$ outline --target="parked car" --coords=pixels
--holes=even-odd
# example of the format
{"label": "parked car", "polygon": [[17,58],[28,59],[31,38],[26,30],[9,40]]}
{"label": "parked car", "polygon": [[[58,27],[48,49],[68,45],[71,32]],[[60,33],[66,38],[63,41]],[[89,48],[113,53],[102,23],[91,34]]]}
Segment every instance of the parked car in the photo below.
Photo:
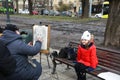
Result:
{"label": "parked car", "polygon": [[61,12],[62,17],[63,16],[67,16],[71,17],[72,16],[72,12],[70,11],[65,11]]}
{"label": "parked car", "polygon": [[38,15],[39,12],[35,10],[33,10],[32,13],[34,15]]}
{"label": "parked car", "polygon": [[98,13],[97,15],[96,13],[94,17],[97,18],[102,18],[102,13]]}
{"label": "parked car", "polygon": [[23,10],[21,9],[19,9],[18,13],[22,13]]}
{"label": "parked car", "polygon": [[60,14],[60,12],[58,11],[50,10],[49,13],[50,16],[59,16]]}
{"label": "parked car", "polygon": [[29,14],[29,10],[27,9],[24,10],[20,9],[19,8],[19,13],[22,14]]}
{"label": "parked car", "polygon": [[43,15],[49,15],[49,10],[45,9],[43,11]]}

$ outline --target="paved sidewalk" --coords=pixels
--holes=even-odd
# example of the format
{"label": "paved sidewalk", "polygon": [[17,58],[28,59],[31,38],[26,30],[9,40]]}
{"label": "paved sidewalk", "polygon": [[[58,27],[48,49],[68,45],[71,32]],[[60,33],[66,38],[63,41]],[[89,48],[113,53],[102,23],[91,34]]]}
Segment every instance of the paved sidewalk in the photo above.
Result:
{"label": "paved sidewalk", "polygon": [[[42,74],[39,79],[40,80],[77,80],[77,77],[75,72],[73,68],[72,67],[68,70],[66,70],[66,65],[62,64],[62,65],[57,66],[56,70],[57,69],[56,71],[58,72],[55,74],[51,74],[52,70],[52,65],[53,67],[51,60],[49,56],[50,68],[48,67],[47,58],[45,54],[42,54],[41,64],[42,66]],[[87,80],[100,80],[88,74],[87,75]],[[34,57],[39,61],[40,61],[40,57],[41,56],[37,55]]]}

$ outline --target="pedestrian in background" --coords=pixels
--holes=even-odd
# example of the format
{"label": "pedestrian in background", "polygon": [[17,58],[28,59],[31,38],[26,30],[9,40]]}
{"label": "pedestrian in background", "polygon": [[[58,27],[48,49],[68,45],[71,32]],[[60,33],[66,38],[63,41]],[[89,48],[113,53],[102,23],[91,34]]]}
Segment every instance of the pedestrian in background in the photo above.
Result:
{"label": "pedestrian in background", "polygon": [[85,73],[86,75],[86,70],[91,71],[93,71],[96,67],[98,63],[98,60],[96,54],[96,46],[94,44],[93,38],[89,32],[87,31],[85,31],[82,36],[81,39],[79,47],[78,45],[77,57],[77,61],[75,65],[75,70],[78,77],[77,80],[86,80],[86,76]]}
{"label": "pedestrian in background", "polygon": [[27,44],[23,41],[18,28],[17,29],[16,25],[11,24],[7,24],[4,31],[3,30],[3,34],[0,38],[1,41],[3,41],[3,43],[7,45],[7,47],[9,50],[12,56],[15,58],[16,62],[16,66],[17,66],[14,74],[9,77],[8,80],[38,80],[39,76],[40,77],[42,70],[41,64],[37,61],[34,59],[30,61],[29,62],[28,56],[34,56],[39,53],[40,49],[41,49],[42,41],[39,37],[35,44],[34,46],[33,46],[29,44],[29,45]]}
{"label": "pedestrian in background", "polygon": [[2,36],[3,30],[4,30],[0,25],[0,36]]}

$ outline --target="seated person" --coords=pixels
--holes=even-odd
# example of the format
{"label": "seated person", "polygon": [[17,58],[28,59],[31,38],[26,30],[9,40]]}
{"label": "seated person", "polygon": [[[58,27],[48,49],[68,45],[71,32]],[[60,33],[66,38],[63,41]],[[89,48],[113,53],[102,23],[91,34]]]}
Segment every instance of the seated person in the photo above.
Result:
{"label": "seated person", "polygon": [[77,61],[74,67],[78,78],[76,79],[79,80],[86,80],[86,76],[84,74],[86,70],[91,71],[95,69],[98,63],[98,60],[96,54],[96,47],[95,47],[93,39],[91,39],[91,34],[87,31],[85,31],[82,36],[81,39],[80,45],[78,46],[77,57]]}

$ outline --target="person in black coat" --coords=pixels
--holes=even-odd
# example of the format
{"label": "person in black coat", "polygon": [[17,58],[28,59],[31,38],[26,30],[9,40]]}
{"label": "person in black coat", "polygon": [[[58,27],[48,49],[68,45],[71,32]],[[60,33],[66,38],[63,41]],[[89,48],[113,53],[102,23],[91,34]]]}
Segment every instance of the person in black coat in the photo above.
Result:
{"label": "person in black coat", "polygon": [[0,80],[7,80],[7,76],[8,77],[14,73],[16,68],[16,61],[11,55],[8,49],[5,44],[1,41],[0,42]]}

